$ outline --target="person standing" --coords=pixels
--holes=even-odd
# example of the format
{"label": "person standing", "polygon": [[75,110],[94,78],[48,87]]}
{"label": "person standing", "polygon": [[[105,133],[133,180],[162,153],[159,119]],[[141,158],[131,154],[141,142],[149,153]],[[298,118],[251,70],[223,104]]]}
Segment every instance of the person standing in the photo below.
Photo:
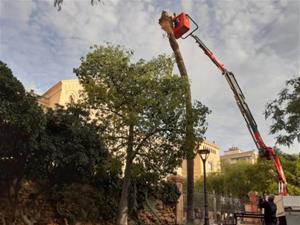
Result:
{"label": "person standing", "polygon": [[264,210],[264,217],[265,225],[276,225],[277,221],[276,215],[277,207],[275,203],[274,202],[274,195],[269,195],[267,200],[262,198],[260,199],[259,204],[260,208],[263,208]]}

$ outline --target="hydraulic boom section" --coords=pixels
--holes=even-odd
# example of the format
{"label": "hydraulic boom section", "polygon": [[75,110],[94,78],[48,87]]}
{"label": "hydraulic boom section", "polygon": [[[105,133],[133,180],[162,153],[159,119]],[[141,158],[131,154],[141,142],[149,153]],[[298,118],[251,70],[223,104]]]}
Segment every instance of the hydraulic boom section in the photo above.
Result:
{"label": "hydraulic boom section", "polygon": [[[273,160],[275,168],[277,172],[278,176],[278,188],[279,194],[284,195],[288,195],[287,182],[279,158],[276,154],[273,148],[266,146],[258,130],[257,125],[249,108],[247,104],[243,93],[240,87],[235,78],[234,74],[226,69],[223,64],[219,62],[213,54],[200,39],[194,32],[198,29],[198,25],[188,14],[182,13],[181,14],[173,18],[173,31],[176,38],[182,38],[184,39],[190,36],[192,37],[203,51],[211,60],[217,67],[222,73],[225,77],[230,87],[233,92],[236,102],[245,120],[249,131],[253,140],[259,151],[260,156],[269,160]],[[189,19],[193,22],[196,27],[195,29],[185,36],[182,36],[189,31],[190,27]]]}

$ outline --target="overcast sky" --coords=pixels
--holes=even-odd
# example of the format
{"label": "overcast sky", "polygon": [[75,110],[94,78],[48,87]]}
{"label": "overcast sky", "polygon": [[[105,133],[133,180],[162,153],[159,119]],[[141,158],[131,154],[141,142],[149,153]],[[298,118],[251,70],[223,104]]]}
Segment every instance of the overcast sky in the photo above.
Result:
{"label": "overcast sky", "polygon": [[[145,0],[103,0],[104,4],[90,5],[90,0],[64,0],[61,12],[53,7],[53,0],[0,0],[0,60],[4,61],[13,70],[14,74],[25,86],[27,90],[32,89],[41,94],[58,81],[64,79],[74,79],[73,68],[79,66],[81,56],[85,55],[89,50],[89,46],[109,42],[122,45],[135,51],[135,58],[149,59],[163,53],[172,54],[168,41],[157,23],[162,10],[166,10],[171,13],[184,11],[190,14],[199,25],[197,34],[224,64],[226,68],[234,73],[246,97],[247,102],[256,120],[262,135],[267,145],[273,146],[275,142],[274,136],[269,134],[269,128],[271,121],[265,119],[263,114],[266,103],[274,99],[279,91],[283,88],[286,80],[299,76],[300,72],[300,1],[274,0],[238,0],[232,1],[226,0],[193,0],[170,1],[164,0],[157,1]],[[188,38],[179,42],[191,81],[193,99],[199,100],[208,106],[212,111],[208,119],[209,127],[206,136],[208,140],[217,142],[223,152],[234,145],[244,150],[256,149],[242,117],[237,107],[230,89],[224,78],[215,67],[200,50],[192,39]],[[291,148],[280,146],[281,150],[288,153],[298,153],[300,149],[299,143],[295,143]],[[177,68],[173,72],[178,73]]]}

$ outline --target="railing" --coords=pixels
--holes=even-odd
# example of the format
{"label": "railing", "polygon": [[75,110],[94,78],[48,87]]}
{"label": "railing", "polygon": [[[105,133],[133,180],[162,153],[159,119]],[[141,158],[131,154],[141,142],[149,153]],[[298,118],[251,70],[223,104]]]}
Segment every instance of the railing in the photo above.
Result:
{"label": "railing", "polygon": [[[212,220],[217,224],[234,224],[235,220],[234,215],[234,213],[244,212],[245,211],[244,202],[240,199],[228,196],[223,196],[215,194],[209,193],[208,196],[208,208],[210,220]],[[204,197],[203,192],[196,192],[195,191],[194,196],[195,219],[202,221],[204,219],[203,214],[204,216]],[[186,212],[186,195],[184,195],[184,206]]]}
{"label": "railing", "polygon": [[[244,202],[240,199],[232,197],[218,195],[216,194],[208,194],[208,202],[209,202],[208,206],[208,210],[211,211],[217,211],[231,213],[245,211],[244,204]],[[204,196],[202,192],[195,192],[194,195],[194,207],[201,210],[204,210]],[[186,195],[184,195],[184,204],[186,208]]]}
{"label": "railing", "polygon": [[234,224],[237,224],[238,222],[238,218],[241,218],[243,220],[244,218],[259,219],[261,223],[262,224],[264,220],[264,218],[263,214],[259,213],[242,212],[241,212],[237,213],[234,213]]}

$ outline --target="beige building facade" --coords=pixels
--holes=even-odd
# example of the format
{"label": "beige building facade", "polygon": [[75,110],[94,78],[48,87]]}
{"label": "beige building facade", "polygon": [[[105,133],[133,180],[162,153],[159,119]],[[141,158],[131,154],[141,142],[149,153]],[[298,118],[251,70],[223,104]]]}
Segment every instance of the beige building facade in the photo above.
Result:
{"label": "beige building facade", "polygon": [[72,79],[74,80],[62,80],[57,83],[49,89],[43,94],[38,98],[38,102],[42,107],[47,108],[53,108],[58,104],[64,106],[72,100],[76,101],[78,100],[80,96],[80,91],[84,89],[82,87],[77,79]]}
{"label": "beige building facade", "polygon": [[221,156],[221,160],[225,162],[234,163],[240,161],[245,161],[250,163],[253,164],[257,162],[258,155],[255,150],[247,151],[242,151],[238,148],[236,147],[232,147],[225,151],[224,150],[224,155]]}
{"label": "beige building facade", "polygon": [[[206,162],[206,169],[207,173],[218,172],[220,172],[221,167],[220,160],[220,150],[219,146],[214,143],[209,142],[208,140],[204,140],[199,146],[199,150],[202,149],[206,149],[210,150],[210,153]],[[200,179],[203,174],[203,164],[199,154],[197,154],[194,159],[194,179],[196,180]],[[178,170],[179,175],[183,176],[185,179],[187,176],[187,163],[185,159],[182,163],[182,167]]]}

